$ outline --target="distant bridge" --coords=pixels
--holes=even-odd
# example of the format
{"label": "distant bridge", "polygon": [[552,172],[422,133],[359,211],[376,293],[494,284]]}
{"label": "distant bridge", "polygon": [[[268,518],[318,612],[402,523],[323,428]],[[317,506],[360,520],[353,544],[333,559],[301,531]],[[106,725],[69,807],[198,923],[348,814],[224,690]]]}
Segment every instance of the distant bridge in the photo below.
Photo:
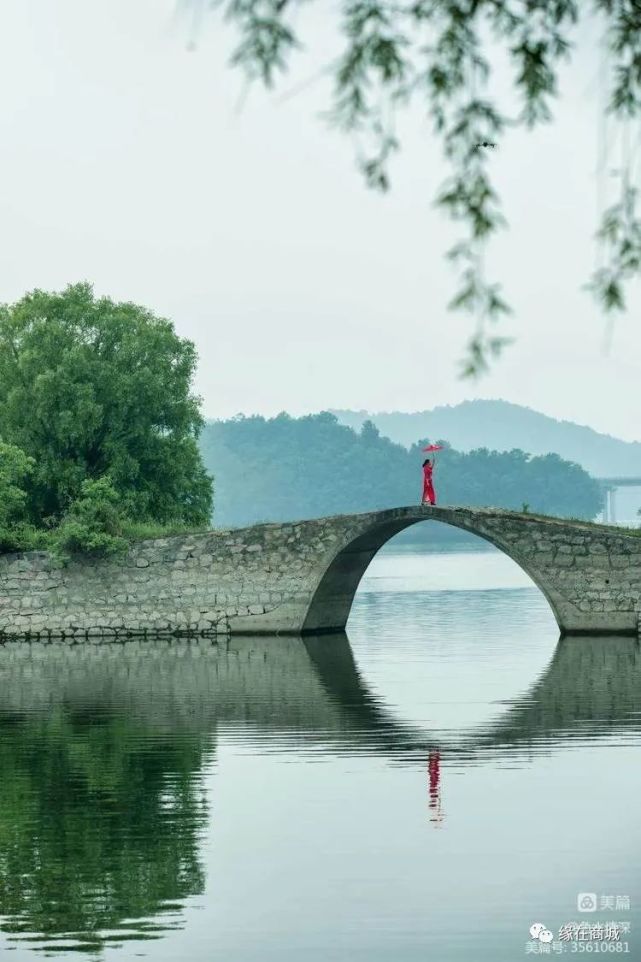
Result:
{"label": "distant bridge", "polygon": [[359,582],[376,552],[399,531],[422,521],[441,521],[482,537],[513,559],[532,579],[546,597],[562,633],[636,634],[641,610],[641,535],[632,531],[493,508],[441,507],[417,505],[380,511],[142,541],[132,545],[124,561],[76,562],[62,568],[41,551],[0,557],[0,636],[62,637],[113,637],[159,633],[170,634],[308,634],[339,631],[345,627]]}
{"label": "distant bridge", "polygon": [[603,518],[604,523],[612,523],[616,521],[616,492],[618,488],[625,487],[637,487],[641,488],[641,477],[625,476],[626,477],[617,476],[619,477],[596,478],[603,490],[605,495],[605,504]]}

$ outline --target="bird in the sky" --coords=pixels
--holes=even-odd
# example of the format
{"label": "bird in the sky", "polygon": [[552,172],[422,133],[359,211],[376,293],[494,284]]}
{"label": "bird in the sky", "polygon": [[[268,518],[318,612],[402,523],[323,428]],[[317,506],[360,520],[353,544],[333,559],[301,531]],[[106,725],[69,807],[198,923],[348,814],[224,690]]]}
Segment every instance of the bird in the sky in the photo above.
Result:
{"label": "bird in the sky", "polygon": [[484,142],[480,143],[477,143],[475,146],[477,149],[482,147],[485,148],[492,148],[496,147],[496,144],[491,142]]}

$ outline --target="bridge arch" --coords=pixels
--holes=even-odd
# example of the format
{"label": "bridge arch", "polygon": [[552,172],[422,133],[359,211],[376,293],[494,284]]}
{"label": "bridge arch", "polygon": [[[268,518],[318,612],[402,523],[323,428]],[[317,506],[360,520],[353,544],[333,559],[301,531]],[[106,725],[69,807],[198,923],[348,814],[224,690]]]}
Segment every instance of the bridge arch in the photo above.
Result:
{"label": "bridge arch", "polygon": [[396,509],[363,516],[364,530],[355,534],[351,531],[339,543],[334,555],[321,573],[311,599],[302,627],[302,634],[338,631],[345,628],[359,584],[372,559],[385,544],[401,531],[418,523],[434,520],[451,525],[481,538],[503,552],[525,572],[544,595],[561,631],[564,631],[563,615],[552,585],[546,577],[518,547],[518,539],[510,529],[503,534],[489,530],[473,517],[481,511],[418,506],[414,508]]}

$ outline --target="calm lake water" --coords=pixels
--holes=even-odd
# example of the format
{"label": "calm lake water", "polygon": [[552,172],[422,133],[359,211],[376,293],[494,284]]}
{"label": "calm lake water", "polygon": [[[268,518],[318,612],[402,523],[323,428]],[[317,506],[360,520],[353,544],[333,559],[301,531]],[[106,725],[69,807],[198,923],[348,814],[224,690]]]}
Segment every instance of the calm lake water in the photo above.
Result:
{"label": "calm lake water", "polygon": [[[12,643],[0,648],[0,953],[19,962],[51,955],[60,958],[186,960],[209,962],[510,962],[536,954],[619,954],[641,960],[641,751],[641,652],[635,639],[585,638],[560,640],[546,601],[513,562],[495,551],[473,550],[431,551],[391,543],[373,562],[360,588],[346,635],[303,640],[276,638],[82,645]],[[580,940],[560,940],[561,925],[584,922]],[[577,893],[596,895],[596,912],[578,911]],[[528,931],[538,921],[554,935],[547,945]]]}

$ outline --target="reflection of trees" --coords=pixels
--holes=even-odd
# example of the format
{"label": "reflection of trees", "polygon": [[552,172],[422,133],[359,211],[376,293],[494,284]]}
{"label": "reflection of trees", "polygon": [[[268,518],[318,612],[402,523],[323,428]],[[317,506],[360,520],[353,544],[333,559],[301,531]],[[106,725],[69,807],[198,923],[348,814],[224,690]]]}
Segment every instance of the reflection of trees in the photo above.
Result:
{"label": "reflection of trees", "polygon": [[97,948],[106,941],[148,937],[180,923],[181,902],[205,889],[198,853],[199,836],[207,818],[200,779],[221,722],[232,736],[238,724],[245,733],[270,734],[279,749],[319,746],[323,753],[374,754],[399,764],[418,764],[426,770],[431,814],[438,817],[443,766],[455,758],[459,764],[483,764],[496,755],[530,758],[533,752],[550,751],[588,733],[592,739],[639,728],[641,716],[641,648],[633,638],[566,638],[561,641],[546,670],[530,690],[512,701],[491,725],[445,738],[402,721],[402,715],[372,692],[358,667],[345,634],[307,638],[234,639],[216,646],[208,642],[129,642],[123,645],[83,646],[11,644],[0,649],[0,911],[3,930],[41,945]]}
{"label": "reflection of trees", "polygon": [[0,648],[0,911],[2,930],[48,950],[53,947],[97,949],[106,942],[145,938],[180,924],[181,901],[204,890],[205,880],[198,853],[199,837],[207,816],[201,773],[212,752],[218,721],[238,722],[290,732],[291,738],[341,727],[341,713],[329,704],[300,639],[235,639],[227,644],[139,641],[101,646],[15,643]]}
{"label": "reflection of trees", "polygon": [[4,917],[3,930],[13,933],[36,933],[46,940],[68,938],[94,948],[109,938],[119,941],[134,929],[136,939],[163,927],[146,919],[179,907],[176,902],[204,890],[204,874],[198,858],[197,837],[205,816],[196,774],[201,766],[202,752],[199,737],[189,736],[174,740],[145,731],[129,716],[112,712],[70,711],[58,706],[50,716],[4,716],[1,720],[0,759],[0,911]]}

